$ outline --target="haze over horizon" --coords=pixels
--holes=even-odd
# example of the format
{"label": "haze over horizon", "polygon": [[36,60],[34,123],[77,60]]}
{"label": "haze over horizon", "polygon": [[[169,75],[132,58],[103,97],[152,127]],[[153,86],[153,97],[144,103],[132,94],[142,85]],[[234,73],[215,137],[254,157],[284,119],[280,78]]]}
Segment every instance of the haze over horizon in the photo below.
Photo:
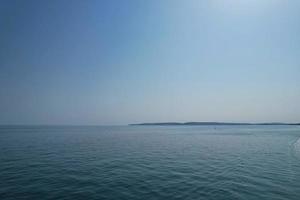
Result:
{"label": "haze over horizon", "polygon": [[277,0],[221,0],[201,1],[159,0],[147,1],[129,0],[77,1],[57,0],[47,1],[29,0],[25,1],[11,0],[0,0],[0,124],[93,124],[97,125],[154,122],[216,121],[221,122],[277,122],[300,123],[300,11],[300,2]]}

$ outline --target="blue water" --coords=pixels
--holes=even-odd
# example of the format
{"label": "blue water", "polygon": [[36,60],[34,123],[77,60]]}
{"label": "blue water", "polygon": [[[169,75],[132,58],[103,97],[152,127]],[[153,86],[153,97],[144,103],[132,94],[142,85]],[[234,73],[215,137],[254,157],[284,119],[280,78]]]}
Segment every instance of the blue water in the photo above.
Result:
{"label": "blue water", "polygon": [[115,200],[126,199],[151,199],[155,200],[178,199],[208,199],[219,200],[229,199],[262,200],[266,199],[279,200],[300,200],[300,126],[168,126],[164,127],[154,126],[117,126],[113,127],[47,126],[1,126],[0,131],[0,199],[4,200],[31,199],[29,200],[42,199],[89,199],[111,199]]}

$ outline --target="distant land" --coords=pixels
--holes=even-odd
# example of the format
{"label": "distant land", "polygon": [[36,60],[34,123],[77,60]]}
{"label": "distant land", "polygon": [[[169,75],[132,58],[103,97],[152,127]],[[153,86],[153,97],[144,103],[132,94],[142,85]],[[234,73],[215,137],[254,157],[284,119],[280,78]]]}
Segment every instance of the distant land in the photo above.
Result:
{"label": "distant land", "polygon": [[266,123],[241,123],[223,122],[186,122],[182,123],[178,122],[160,122],[158,123],[142,123],[130,124],[128,125],[146,126],[171,126],[175,125],[176,126],[189,125],[191,126],[196,125],[200,126],[203,125],[300,125],[300,123],[282,123],[278,122]]}

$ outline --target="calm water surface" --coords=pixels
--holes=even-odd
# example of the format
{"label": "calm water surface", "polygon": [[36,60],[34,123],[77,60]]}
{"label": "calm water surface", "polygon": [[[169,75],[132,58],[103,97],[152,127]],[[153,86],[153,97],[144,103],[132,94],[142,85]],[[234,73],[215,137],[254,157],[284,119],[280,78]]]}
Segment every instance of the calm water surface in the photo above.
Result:
{"label": "calm water surface", "polygon": [[42,126],[0,126],[0,200],[37,199],[90,199],[111,199],[115,200],[126,199],[130,200],[143,199],[163,200],[168,199],[208,199],[217,200],[229,199],[262,200],[266,199],[279,200],[300,200],[300,126],[169,126],[165,127],[153,126],[86,127]]}

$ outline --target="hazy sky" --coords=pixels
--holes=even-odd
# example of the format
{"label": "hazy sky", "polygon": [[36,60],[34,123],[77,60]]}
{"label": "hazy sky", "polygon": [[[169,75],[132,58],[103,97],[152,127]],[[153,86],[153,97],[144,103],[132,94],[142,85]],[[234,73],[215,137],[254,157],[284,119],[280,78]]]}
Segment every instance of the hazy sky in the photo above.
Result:
{"label": "hazy sky", "polygon": [[168,0],[106,0],[91,1],[83,0],[52,0],[44,1],[0,0],[0,124],[123,124],[139,122],[182,121],[203,121],[268,122],[273,121],[300,122],[300,1],[286,0]]}

